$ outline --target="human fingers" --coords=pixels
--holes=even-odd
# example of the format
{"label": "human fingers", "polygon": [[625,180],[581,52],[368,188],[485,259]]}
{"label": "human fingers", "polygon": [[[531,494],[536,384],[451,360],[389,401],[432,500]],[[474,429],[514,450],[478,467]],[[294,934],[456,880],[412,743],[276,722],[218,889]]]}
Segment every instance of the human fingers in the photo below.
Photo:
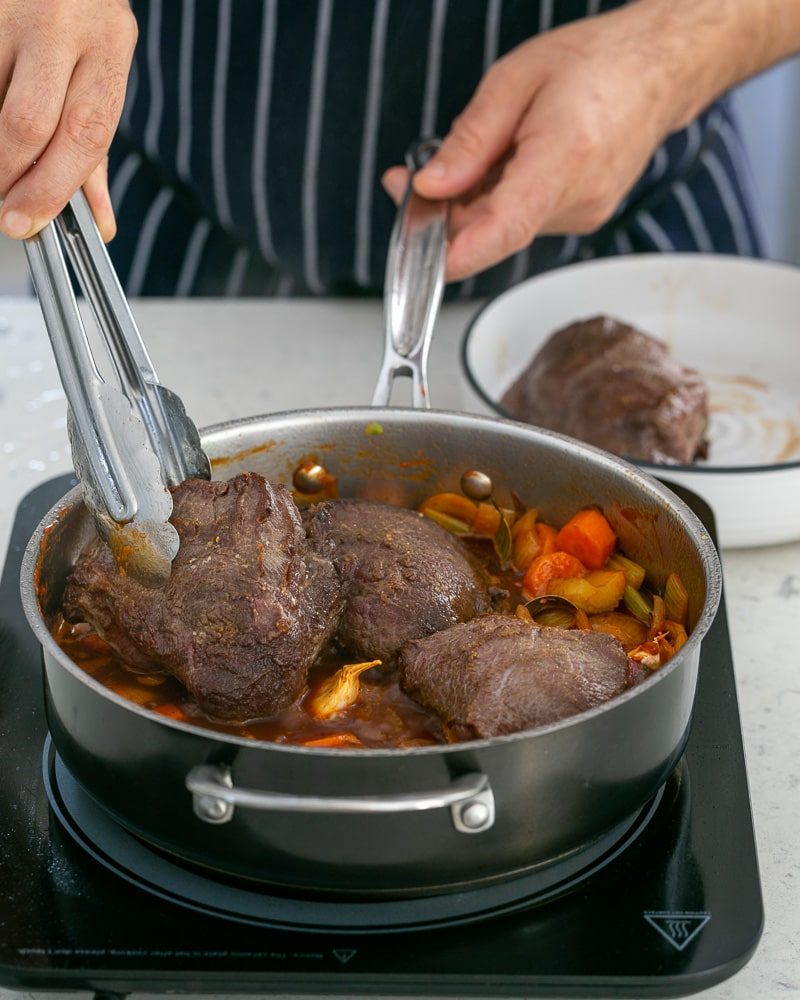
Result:
{"label": "human fingers", "polygon": [[[0,193],[7,198],[16,181],[30,168],[43,152],[58,127],[63,108],[64,96],[68,88],[75,62],[72,49],[49,52],[35,46],[19,53],[10,73],[7,89],[0,110]],[[8,219],[7,214],[11,209],[2,212],[8,225],[1,226],[11,236],[26,235],[28,226],[21,232],[13,232],[15,219]]]}
{"label": "human fingers", "polygon": [[83,190],[91,209],[103,240],[108,243],[116,235],[117,226],[108,188],[108,158],[105,157],[83,184]]}
{"label": "human fingers", "polygon": [[515,53],[497,62],[484,76],[471,100],[453,123],[439,150],[415,176],[414,187],[421,195],[431,198],[453,198],[463,194],[480,183],[496,162],[506,155],[519,122],[536,93],[539,80],[534,62],[520,59]]}
{"label": "human fingers", "polygon": [[38,231],[58,213],[71,196],[93,172],[106,155],[121,113],[125,91],[126,75],[117,65],[86,55],[76,66],[67,91],[58,127],[34,166],[18,180],[7,194],[0,217],[0,227],[9,230],[9,215],[16,223],[16,231],[8,233],[13,236],[28,236]]}
{"label": "human fingers", "polygon": [[400,205],[408,183],[409,172],[407,168],[400,166],[396,166],[388,169],[382,176],[381,182],[388,195],[396,205]]}
{"label": "human fingers", "polygon": [[[24,62],[35,62],[33,55],[45,49],[44,69],[30,88],[29,106],[49,108],[46,129],[39,114],[26,116],[38,129],[39,152],[13,174],[2,190],[6,197],[0,215],[0,229],[17,238],[32,235],[57,214],[78,187],[85,182],[103,160],[120,117],[129,67],[137,35],[136,23],[127,0],[87,0],[77,5],[71,0],[0,0],[11,12],[0,35],[0,57],[9,51],[16,52],[15,75]],[[68,65],[67,79],[62,68],[56,79],[51,67]],[[7,109],[12,88],[11,84],[0,114]],[[52,107],[58,109],[54,126]]]}
{"label": "human fingers", "polygon": [[562,149],[558,146],[557,137],[544,134],[524,139],[508,162],[496,186],[453,214],[447,260],[447,281],[462,280],[495,264],[529,245],[553,211],[559,199],[562,181],[560,173],[563,169]]}

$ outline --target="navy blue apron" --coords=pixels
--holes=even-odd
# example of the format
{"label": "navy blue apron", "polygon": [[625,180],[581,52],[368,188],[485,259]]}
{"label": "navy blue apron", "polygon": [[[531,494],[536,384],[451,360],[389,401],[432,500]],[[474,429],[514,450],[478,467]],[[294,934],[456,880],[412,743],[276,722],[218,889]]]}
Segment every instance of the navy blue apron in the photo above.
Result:
{"label": "navy blue apron", "polygon": [[[394,207],[380,185],[382,171],[402,161],[404,149],[415,137],[444,133],[472,95],[483,72],[495,59],[534,34],[566,22],[621,6],[617,0],[246,0],[133,0],[140,33],[124,114],[110,157],[111,193],[120,228],[110,250],[129,295],[356,295],[380,293]],[[698,251],[760,256],[762,243],[750,204],[746,158],[727,103],[722,100],[662,145],[610,222],[589,236],[544,237],[484,274],[449,289],[450,296],[486,296],[536,273],[577,260],[631,252]]]}

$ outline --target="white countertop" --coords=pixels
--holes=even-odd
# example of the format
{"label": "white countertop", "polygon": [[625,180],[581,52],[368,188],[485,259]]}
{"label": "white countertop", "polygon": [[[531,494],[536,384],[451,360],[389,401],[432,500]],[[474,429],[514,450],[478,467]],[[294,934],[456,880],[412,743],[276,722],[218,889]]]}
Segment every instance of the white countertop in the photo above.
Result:
{"label": "white countertop", "polygon": [[[800,707],[800,659],[795,645],[800,621],[800,542],[776,547],[723,552],[726,591],[765,902],[766,926],[759,948],[750,963],[732,979],[701,994],[715,1000],[752,1000],[800,993]],[[312,406],[369,403],[382,349],[381,306],[375,301],[141,302],[133,307],[161,380],[182,397],[190,414],[199,426],[241,416]],[[5,554],[16,504],[30,488],[71,468],[66,432],[65,403],[36,302],[30,299],[0,299],[0,553]],[[460,409],[459,336],[475,306],[463,305],[444,309],[431,353],[431,397],[437,407]],[[0,1000],[20,996],[0,989]]]}

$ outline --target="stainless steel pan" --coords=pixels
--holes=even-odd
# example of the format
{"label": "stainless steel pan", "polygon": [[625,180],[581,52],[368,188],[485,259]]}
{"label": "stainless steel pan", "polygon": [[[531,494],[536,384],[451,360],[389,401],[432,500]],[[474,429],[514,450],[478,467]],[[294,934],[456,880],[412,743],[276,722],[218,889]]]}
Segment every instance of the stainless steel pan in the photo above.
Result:
{"label": "stainless steel pan", "polygon": [[48,632],[70,568],[94,528],[76,490],[69,494],[42,520],[27,549],[22,570],[22,595],[27,617],[43,647],[48,722],[60,755],[79,782],[129,830],[177,855],[216,870],[302,891],[394,895],[440,892],[512,876],[575,852],[633,814],[658,788],[678,761],[688,736],[702,638],[717,609],[722,576],[714,546],[697,518],[665,488],[631,466],[572,440],[511,422],[453,413],[366,408],[304,411],[232,422],[206,430],[202,437],[218,479],[249,469],[287,483],[300,458],[316,453],[339,478],[341,493],[414,504],[437,490],[455,489],[464,468],[478,467],[540,509],[544,517],[558,524],[583,505],[599,503],[608,515],[627,554],[646,566],[656,585],[672,570],[681,573],[690,593],[691,638],[670,663],[640,686],[598,708],[539,730],[462,744],[404,750],[354,750],[293,747],[220,735],[156,715],[108,691],[67,658]]}

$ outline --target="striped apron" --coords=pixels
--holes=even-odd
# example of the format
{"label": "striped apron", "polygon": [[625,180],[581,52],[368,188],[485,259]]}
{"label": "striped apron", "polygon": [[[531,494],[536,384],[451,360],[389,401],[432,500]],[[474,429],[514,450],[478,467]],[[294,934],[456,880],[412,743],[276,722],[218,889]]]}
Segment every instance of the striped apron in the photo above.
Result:
{"label": "striped apron", "polygon": [[[416,137],[444,133],[470,98],[483,72],[500,56],[533,35],[560,24],[619,6],[622,0],[200,0],[132,0],[140,31],[122,122],[110,154],[110,190],[120,228],[110,250],[129,295],[359,295],[380,293],[394,207],[380,185],[381,172],[402,160],[405,147]],[[481,275],[449,288],[451,298],[490,295],[533,274],[577,260],[631,252],[700,251],[760,256],[763,244],[752,212],[746,158],[727,102],[720,100],[684,130],[667,138],[610,221],[589,236],[546,237]]]}

